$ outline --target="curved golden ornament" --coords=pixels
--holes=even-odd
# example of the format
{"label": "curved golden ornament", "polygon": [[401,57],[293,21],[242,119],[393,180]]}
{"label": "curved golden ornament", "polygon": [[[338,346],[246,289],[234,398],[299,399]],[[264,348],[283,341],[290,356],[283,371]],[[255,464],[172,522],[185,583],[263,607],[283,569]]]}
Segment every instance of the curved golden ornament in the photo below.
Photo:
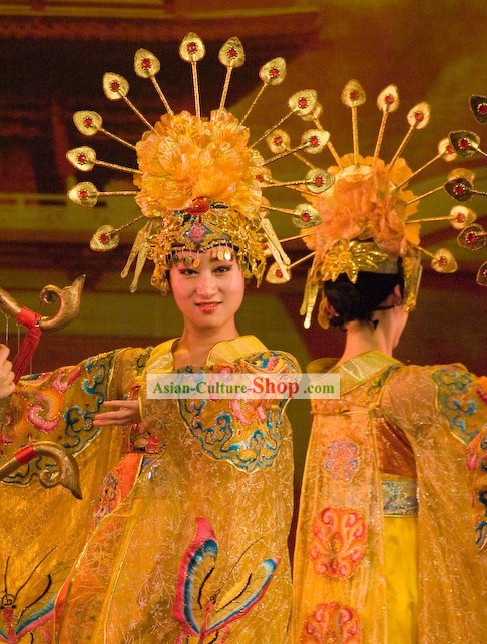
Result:
{"label": "curved golden ornament", "polygon": [[[38,322],[39,328],[44,332],[52,332],[66,328],[79,312],[79,307],[85,276],[81,275],[76,278],[72,284],[62,289],[54,285],[46,285],[40,292],[39,299],[42,304],[51,304],[54,302],[58,304],[58,310],[54,315],[48,316],[41,316]],[[5,314],[15,318],[20,312],[23,307],[7,291],[0,287],[0,310]]]}
{"label": "curved golden ornament", "polygon": [[46,467],[40,471],[38,475],[41,484],[48,489],[58,485],[62,485],[71,491],[74,496],[78,499],[82,498],[79,476],[79,470],[78,465],[74,457],[66,452],[60,447],[54,443],[46,441],[40,441],[27,446],[17,451],[14,456],[0,466],[0,482],[27,462],[38,456],[45,456],[51,458],[54,462],[56,469],[52,470]]}

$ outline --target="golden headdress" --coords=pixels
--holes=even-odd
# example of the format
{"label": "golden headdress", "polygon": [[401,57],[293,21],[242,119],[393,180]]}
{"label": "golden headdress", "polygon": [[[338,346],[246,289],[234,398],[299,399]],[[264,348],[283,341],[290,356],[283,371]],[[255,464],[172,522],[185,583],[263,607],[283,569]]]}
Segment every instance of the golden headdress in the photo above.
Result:
{"label": "golden headdress", "polygon": [[[312,265],[308,272],[301,312],[305,317],[304,327],[309,328],[312,315],[321,286],[325,280],[335,281],[340,274],[346,274],[352,282],[356,281],[360,271],[398,273],[398,259],[402,258],[405,282],[405,304],[410,310],[415,306],[421,271],[421,252],[430,256],[432,268],[439,272],[454,272],[457,268],[456,260],[447,248],[439,248],[433,254],[420,246],[420,222],[448,220],[455,229],[463,229],[477,218],[471,210],[461,205],[453,206],[448,215],[426,219],[414,217],[420,199],[445,188],[455,200],[468,178],[466,170],[455,170],[450,173],[446,183],[418,197],[409,187],[410,181],[439,158],[449,162],[457,158],[458,152],[451,136],[439,141],[437,154],[414,173],[401,155],[414,132],[425,127],[430,120],[430,108],[426,102],[417,103],[407,114],[408,130],[391,160],[387,163],[379,157],[388,116],[399,108],[399,95],[396,85],[387,86],[378,96],[377,105],[382,115],[375,149],[372,156],[362,156],[359,151],[357,108],[366,102],[365,91],[356,80],[351,80],[343,89],[341,100],[350,109],[352,118],[353,152],[339,157],[319,119],[315,115],[315,127],[325,132],[328,150],[333,156],[335,164],[328,168],[327,189],[318,195],[311,196],[307,220],[295,221],[302,230],[301,237],[312,252],[288,267],[288,275],[283,277],[277,264],[270,267],[267,277],[270,282],[282,282],[288,280],[293,266],[307,260],[312,260]],[[320,308],[319,322],[325,329],[328,325],[326,301]]]}
{"label": "golden headdress", "polygon": [[[450,132],[450,140],[459,156],[466,158],[470,158],[478,153],[487,157],[487,152],[480,149],[480,137],[475,132],[464,130]],[[468,224],[458,235],[457,241],[460,246],[469,250],[477,251],[487,246],[487,231],[479,222]],[[472,113],[478,122],[482,124],[487,122],[487,97],[478,95],[472,95],[469,100]],[[475,190],[472,179],[465,178],[463,182],[456,186],[456,193],[454,197],[459,201],[464,202],[468,201],[475,195],[487,196],[486,192]],[[477,283],[483,286],[487,286],[487,261],[484,261],[478,269],[476,279]]]}
{"label": "golden headdress", "polygon": [[[272,132],[272,127],[258,140],[251,145],[249,128],[243,123],[266,88],[280,84],[287,74],[284,58],[274,58],[259,70],[263,85],[257,97],[241,121],[224,108],[232,70],[243,65],[246,55],[238,38],[230,38],[220,49],[218,59],[227,68],[219,105],[207,118],[201,116],[197,64],[205,56],[205,45],[195,33],[189,33],[182,41],[179,50],[180,57],[191,65],[195,110],[194,116],[185,110],[175,115],[156,79],[160,66],[159,60],[149,51],[140,48],[135,54],[134,67],[136,74],[151,81],[167,112],[152,126],[128,98],[129,84],[125,78],[116,73],[105,73],[102,87],[107,98],[114,101],[123,100],[142,121],[147,129],[135,146],[107,131],[99,114],[88,110],[75,112],[73,119],[78,131],[89,136],[99,132],[134,150],[137,157],[137,169],[98,160],[94,149],[84,146],[70,150],[66,157],[79,171],[89,171],[97,164],[132,174],[136,190],[99,192],[92,182],[80,182],[67,193],[76,204],[94,207],[100,195],[127,195],[133,197],[143,214],[119,228],[106,224],[97,230],[90,243],[92,249],[101,251],[110,250],[119,244],[119,231],[136,221],[145,222],[137,235],[122,276],[126,276],[132,263],[136,260],[135,276],[129,290],[134,291],[145,260],[150,258],[155,265],[151,281],[164,294],[167,290],[166,273],[174,261],[179,261],[178,252],[181,248],[192,250],[191,256],[185,255],[185,262],[196,267],[199,262],[198,253],[218,246],[223,258],[235,257],[246,277],[254,276],[259,284],[264,273],[267,255],[272,254],[284,273],[290,261],[284,252],[268,218],[268,202],[263,196],[263,190],[268,187],[299,184],[302,192],[313,190],[316,194],[323,189],[318,171],[297,182],[279,182],[274,180],[267,166],[273,159],[265,160],[255,146]],[[279,123],[294,114],[305,116],[314,110],[317,99],[315,90],[303,90],[291,96],[288,102],[289,112]],[[314,131],[304,136],[301,147],[314,153],[319,146]]]}

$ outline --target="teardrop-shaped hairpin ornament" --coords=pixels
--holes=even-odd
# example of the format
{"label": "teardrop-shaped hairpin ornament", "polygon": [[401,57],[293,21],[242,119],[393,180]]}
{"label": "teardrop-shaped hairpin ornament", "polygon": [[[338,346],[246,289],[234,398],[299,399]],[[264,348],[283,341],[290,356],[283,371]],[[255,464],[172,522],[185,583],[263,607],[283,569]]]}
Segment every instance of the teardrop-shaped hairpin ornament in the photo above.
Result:
{"label": "teardrop-shaped hairpin ornament", "polygon": [[276,57],[263,65],[259,71],[259,75],[264,84],[273,86],[280,84],[284,81],[286,74],[286,62],[284,58],[280,57]]}
{"label": "teardrop-shaped hairpin ornament", "polygon": [[84,172],[90,171],[94,167],[96,160],[96,155],[95,150],[87,146],[82,146],[69,150],[66,155],[67,160],[77,169]]}
{"label": "teardrop-shaped hairpin ornament", "polygon": [[275,154],[279,154],[288,150],[290,147],[291,140],[289,134],[285,130],[281,129],[276,129],[266,138],[266,142],[271,151]]}
{"label": "teardrop-shaped hairpin ornament", "polygon": [[200,37],[191,31],[183,39],[179,48],[179,54],[182,60],[191,64],[193,83],[193,88],[195,107],[195,114],[198,119],[201,116],[200,107],[199,88],[196,63],[205,57],[206,50],[204,44]]}
{"label": "teardrop-shaped hairpin ornament", "polygon": [[450,132],[449,137],[451,143],[458,155],[464,158],[468,158],[474,156],[478,151],[485,156],[487,155],[480,149],[480,137],[475,132],[463,130]]}
{"label": "teardrop-shaped hairpin ornament", "polygon": [[457,263],[453,255],[449,250],[444,248],[441,248],[434,252],[432,256],[431,265],[434,270],[438,272],[445,273],[451,273],[456,271],[458,267]]}
{"label": "teardrop-shaped hairpin ornament", "polygon": [[474,223],[461,231],[457,237],[458,244],[463,248],[474,251],[482,249],[487,243],[487,232],[480,223]]}
{"label": "teardrop-shaped hairpin ornament", "polygon": [[138,191],[108,191],[104,192],[98,191],[95,185],[90,182],[80,182],[68,191],[67,196],[75,203],[79,205],[91,207],[97,204],[98,197],[103,196],[134,196],[138,194]]}
{"label": "teardrop-shaped hairpin ornament", "polygon": [[316,208],[312,205],[302,203],[304,204],[300,204],[295,208],[292,220],[294,224],[297,228],[307,228],[315,226],[319,224],[322,220],[321,216]]}
{"label": "teardrop-shaped hairpin ornament", "polygon": [[101,115],[94,111],[88,110],[82,110],[74,113],[73,117],[73,121],[78,130],[84,135],[88,136],[92,136],[98,132],[102,133],[128,147],[135,150],[135,145],[132,144],[126,141],[106,130],[102,127],[103,121]]}
{"label": "teardrop-shaped hairpin ornament", "polygon": [[224,108],[230,80],[230,77],[233,69],[242,66],[245,61],[245,54],[242,44],[239,39],[235,37],[230,37],[219,50],[218,58],[221,64],[225,66],[227,70],[225,78],[219,107],[220,109]]}
{"label": "teardrop-shaped hairpin ornament", "polygon": [[292,113],[299,115],[297,116],[310,115],[314,110],[317,103],[317,91],[312,89],[307,89],[295,93],[289,98],[288,103]]}
{"label": "teardrop-shaped hairpin ornament", "polygon": [[104,93],[109,100],[119,100],[124,98],[128,94],[129,88],[129,83],[125,78],[118,74],[110,72],[104,73],[102,85]]}
{"label": "teardrop-shaped hairpin ornament", "polygon": [[382,113],[382,117],[374,153],[372,165],[374,167],[376,159],[379,157],[380,150],[383,140],[386,125],[389,114],[394,112],[398,109],[400,101],[397,86],[393,85],[389,85],[380,93],[377,99],[377,106]]}
{"label": "teardrop-shaped hairpin ornament", "polygon": [[482,96],[478,95],[472,95],[469,100],[471,109],[475,118],[478,122],[482,124],[487,122],[487,97]]}
{"label": "teardrop-shaped hairpin ornament", "polygon": [[139,48],[134,55],[134,70],[137,75],[142,78],[149,78],[153,84],[168,114],[173,115],[174,113],[160,87],[155,77],[160,70],[160,60],[152,53],[148,49]]}
{"label": "teardrop-shaped hairpin ornament", "polygon": [[149,78],[155,76],[160,70],[160,62],[157,57],[148,50],[139,47],[134,56],[134,70],[137,75],[142,78]]}
{"label": "teardrop-shaped hairpin ornament", "polygon": [[68,191],[68,197],[75,203],[79,205],[92,207],[92,206],[96,205],[98,198],[98,191],[95,185],[90,182],[83,182],[79,183]]}
{"label": "teardrop-shaped hairpin ornament", "polygon": [[471,198],[474,193],[472,184],[467,178],[461,177],[449,180],[445,183],[444,187],[450,196],[454,198],[457,202],[462,203],[467,201]]}
{"label": "teardrop-shaped hairpin ornament", "polygon": [[275,262],[269,266],[266,275],[266,281],[267,281],[273,284],[280,284],[288,282],[291,278],[291,273],[288,268],[283,271],[282,266]]}
{"label": "teardrop-shaped hairpin ornament", "polygon": [[388,169],[392,168],[395,162],[402,152],[415,130],[421,129],[427,126],[429,122],[431,112],[429,104],[426,102],[420,102],[410,109],[407,116],[407,122],[410,127],[400,144],[397,150],[388,165]]}
{"label": "teardrop-shaped hairpin ornament", "polygon": [[345,86],[342,92],[341,99],[343,104],[351,108],[360,106],[366,102],[366,95],[364,90],[360,83],[352,78]]}
{"label": "teardrop-shaped hairpin ornament", "polygon": [[102,129],[102,125],[103,121],[101,115],[94,111],[84,110],[73,113],[73,121],[78,130],[83,134],[87,136],[92,136]]}
{"label": "teardrop-shaped hairpin ornament", "polygon": [[461,230],[468,226],[476,221],[477,216],[475,212],[471,209],[465,206],[459,205],[455,205],[450,211],[449,217],[450,223],[453,228],[457,230]]}
{"label": "teardrop-shaped hairpin ornament", "polygon": [[182,60],[189,63],[198,62],[204,58],[206,52],[204,44],[201,38],[193,32],[189,32],[183,39],[180,44],[179,50],[179,54]]}
{"label": "teardrop-shaped hairpin ornament", "polygon": [[331,188],[335,182],[335,177],[325,170],[318,168],[314,168],[307,173],[306,178],[306,184],[308,191],[314,194],[320,194]]}
{"label": "teardrop-shaped hairpin ornament", "polygon": [[258,101],[267,87],[272,86],[276,86],[282,83],[286,75],[286,62],[284,58],[280,57],[276,57],[262,66],[259,73],[260,78],[264,83],[245,114],[242,118],[240,122],[242,124],[246,121]]}
{"label": "teardrop-shaped hairpin ornament", "polygon": [[155,131],[153,127],[135,106],[127,97],[129,89],[129,83],[125,78],[118,74],[112,72],[108,72],[104,74],[102,82],[103,90],[107,98],[114,101],[122,99],[149,129]]}
{"label": "teardrop-shaped hairpin ornament", "polygon": [[305,151],[310,154],[317,154],[321,153],[328,143],[330,138],[329,132],[323,130],[315,129],[307,130],[302,136],[302,145],[305,146]]}
{"label": "teardrop-shaped hairpin ornament", "polygon": [[108,162],[97,160],[95,150],[87,146],[83,146],[69,150],[66,154],[66,157],[71,164],[77,169],[84,172],[90,171],[95,165],[102,166],[132,174],[143,174],[140,170]]}
{"label": "teardrop-shaped hairpin ornament", "polygon": [[479,285],[483,286],[487,286],[487,261],[485,261],[479,268],[477,273],[476,280]]}
{"label": "teardrop-shaped hairpin ornament", "polygon": [[354,157],[354,163],[358,164],[359,146],[358,126],[357,113],[357,108],[366,102],[366,95],[362,87],[358,81],[351,79],[346,85],[342,92],[341,99],[344,105],[351,108],[352,120],[353,151]]}
{"label": "teardrop-shaped hairpin ornament", "polygon": [[95,251],[100,251],[102,252],[111,250],[117,247],[119,243],[119,236],[114,228],[109,225],[103,225],[95,232],[90,241],[90,248]]}

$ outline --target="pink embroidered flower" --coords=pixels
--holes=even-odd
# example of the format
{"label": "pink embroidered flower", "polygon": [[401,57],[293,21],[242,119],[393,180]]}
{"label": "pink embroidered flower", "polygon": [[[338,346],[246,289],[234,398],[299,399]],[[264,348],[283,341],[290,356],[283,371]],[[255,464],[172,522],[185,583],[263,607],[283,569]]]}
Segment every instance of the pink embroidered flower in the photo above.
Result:
{"label": "pink embroidered flower", "polygon": [[318,604],[313,613],[309,617],[304,626],[301,636],[301,643],[306,644],[331,642],[339,642],[342,644],[359,644],[361,641],[361,630],[360,619],[354,610],[348,606],[335,602],[331,602],[323,604]]}
{"label": "pink embroidered flower", "polygon": [[344,580],[351,577],[365,554],[367,542],[367,529],[365,520],[359,512],[349,508],[327,507],[316,516],[313,522],[313,534],[310,545],[309,555],[318,574]]}

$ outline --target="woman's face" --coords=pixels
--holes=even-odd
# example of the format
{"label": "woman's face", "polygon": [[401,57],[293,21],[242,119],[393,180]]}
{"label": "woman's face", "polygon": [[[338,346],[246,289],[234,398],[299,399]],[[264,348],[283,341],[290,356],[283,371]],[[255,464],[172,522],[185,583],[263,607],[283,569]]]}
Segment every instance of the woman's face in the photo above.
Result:
{"label": "woman's face", "polygon": [[[234,259],[228,260],[217,258],[216,253],[219,249],[226,251],[227,247],[221,246],[198,254],[199,263],[197,267],[187,266],[181,261],[178,265],[172,267],[169,272],[171,289],[178,307],[183,315],[185,323],[197,329],[224,329],[234,327],[234,316],[241,304],[244,292],[244,280],[242,272]],[[177,254],[180,258],[196,256],[194,252],[182,250]]]}

